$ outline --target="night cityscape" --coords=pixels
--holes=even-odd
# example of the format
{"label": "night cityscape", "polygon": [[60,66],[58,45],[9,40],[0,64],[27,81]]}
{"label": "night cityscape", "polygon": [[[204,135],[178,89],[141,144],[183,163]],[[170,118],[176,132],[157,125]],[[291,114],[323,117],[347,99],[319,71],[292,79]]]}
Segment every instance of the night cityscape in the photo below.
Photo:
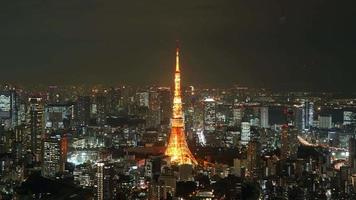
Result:
{"label": "night cityscape", "polygon": [[180,200],[354,200],[356,196],[356,14],[352,1],[338,2],[330,0],[271,1],[243,0],[150,1],[90,0],[4,0],[0,5],[0,113],[0,200]]}

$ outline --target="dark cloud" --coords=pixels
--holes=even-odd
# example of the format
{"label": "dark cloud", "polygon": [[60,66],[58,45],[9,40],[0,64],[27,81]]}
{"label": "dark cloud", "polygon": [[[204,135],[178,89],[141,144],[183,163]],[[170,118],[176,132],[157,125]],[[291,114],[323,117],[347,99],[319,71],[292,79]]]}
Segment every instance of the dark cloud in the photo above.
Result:
{"label": "dark cloud", "polygon": [[172,79],[175,39],[181,40],[184,83],[188,84],[217,85],[230,85],[236,83],[284,89],[355,90],[354,78],[356,63],[356,11],[353,1],[311,0],[288,1],[276,0],[267,1],[249,0],[230,0],[220,1],[212,0],[178,1],[156,0],[149,1],[135,0],[125,1],[111,0],[2,0],[0,8],[0,66],[1,70],[0,79],[23,83],[59,83],[93,83],[170,84]]}

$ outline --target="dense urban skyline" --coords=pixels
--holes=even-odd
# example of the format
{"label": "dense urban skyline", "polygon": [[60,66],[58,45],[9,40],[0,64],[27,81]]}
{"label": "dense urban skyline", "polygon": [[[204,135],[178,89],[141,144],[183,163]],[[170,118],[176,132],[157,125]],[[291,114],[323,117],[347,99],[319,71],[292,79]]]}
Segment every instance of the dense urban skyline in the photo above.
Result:
{"label": "dense urban skyline", "polygon": [[136,1],[122,2],[110,0],[101,2],[92,0],[58,1],[23,0],[15,1],[6,0],[1,3],[1,17],[0,21],[3,25],[0,35],[1,71],[0,80],[26,84],[55,84],[94,83],[160,84],[167,85],[171,83],[172,62],[171,55],[174,50],[176,38],[181,41],[185,83],[212,86],[224,86],[239,83],[251,86],[281,89],[346,91],[356,89],[352,83],[355,70],[355,17],[351,1],[341,3],[328,0],[322,1],[270,1],[266,2],[248,1],[184,1],[175,2],[157,1],[150,3]]}
{"label": "dense urban skyline", "polygon": [[0,5],[0,141],[0,199],[131,200],[315,200],[356,200],[356,87],[354,83],[356,48],[356,19],[353,4],[328,0],[273,1],[241,0],[150,1],[86,0],[3,0]]}

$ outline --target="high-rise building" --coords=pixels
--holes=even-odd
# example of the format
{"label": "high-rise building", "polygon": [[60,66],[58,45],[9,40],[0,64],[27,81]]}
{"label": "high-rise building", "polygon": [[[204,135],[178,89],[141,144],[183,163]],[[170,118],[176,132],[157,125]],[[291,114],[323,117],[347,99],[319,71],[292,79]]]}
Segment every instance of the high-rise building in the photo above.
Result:
{"label": "high-rise building", "polygon": [[181,88],[180,68],[179,63],[179,48],[177,48],[176,53],[176,60],[174,92],[173,105],[172,113],[173,111],[173,116],[171,120],[171,133],[168,142],[167,148],[165,152],[165,155],[169,156],[172,163],[178,165],[187,164],[196,165],[197,162],[192,154],[189,149],[187,144],[186,139],[184,128],[184,121],[182,105]]}
{"label": "high-rise building", "polygon": [[171,89],[169,88],[163,87],[159,87],[161,88],[158,88],[158,98],[159,102],[161,123],[164,124],[169,124],[171,116],[172,116],[172,106]]}
{"label": "high-rise building", "polygon": [[76,120],[78,125],[88,125],[90,120],[90,111],[91,101],[90,96],[80,96],[79,98],[78,96],[76,107]]}
{"label": "high-rise building", "polygon": [[137,102],[139,106],[144,107],[149,107],[149,92],[145,91],[141,92],[139,92],[136,94],[137,98]]}
{"label": "high-rise building", "polygon": [[216,103],[214,99],[212,98],[207,98],[203,101],[204,107],[204,131],[211,132],[209,131],[214,131],[216,127]]}
{"label": "high-rise building", "polygon": [[305,123],[303,115],[304,117],[304,110],[302,106],[297,106],[295,107],[294,107],[295,123],[295,127],[300,131],[304,131]]}
{"label": "high-rise building", "polygon": [[312,126],[313,128],[314,123],[313,118],[314,120],[314,103],[307,100],[305,101],[303,101],[303,119],[304,123],[303,124],[303,129],[305,130],[309,130]]}
{"label": "high-rise building", "polygon": [[285,125],[282,127],[281,138],[281,157],[282,159],[286,159],[290,158],[293,159],[297,157],[298,145],[298,137],[297,139],[298,134],[298,130],[294,128],[287,125]]}
{"label": "high-rise building", "polygon": [[250,123],[248,122],[242,122],[241,125],[241,142],[239,142],[243,145],[247,145],[250,140],[251,131],[250,128]]}
{"label": "high-rise building", "polygon": [[97,179],[97,200],[104,200],[104,188],[103,190],[104,184],[104,165],[106,164],[102,163],[97,163],[97,175],[96,173]]}
{"label": "high-rise building", "polygon": [[21,125],[25,124],[26,120],[26,104],[25,102],[21,102],[20,104],[19,102],[18,109],[18,114],[17,121],[17,125]]}
{"label": "high-rise building", "polygon": [[18,98],[16,92],[17,91],[11,90],[9,91],[1,91],[0,94],[0,123],[5,125],[5,129],[12,129],[17,125],[18,119]]}
{"label": "high-rise building", "polygon": [[96,120],[98,125],[104,125],[106,122],[107,111],[108,105],[107,107],[106,100],[107,102],[106,96],[103,95],[105,94],[99,94],[95,97],[95,101],[94,103],[96,106]]}
{"label": "high-rise building", "polygon": [[260,162],[261,154],[260,156],[261,150],[261,143],[260,143],[257,141],[251,141],[248,143],[247,154],[247,159],[248,169],[251,174],[257,177],[258,169],[260,166]]}
{"label": "high-rise building", "polygon": [[240,106],[234,105],[233,110],[233,125],[238,126],[241,124],[243,116],[243,110]]}
{"label": "high-rise building", "polygon": [[36,97],[32,97],[28,99],[29,103],[29,121],[30,127],[29,125],[30,131],[31,151],[35,156],[38,161],[41,159],[42,151],[41,149],[42,145],[42,140],[44,133],[44,107],[43,103],[42,98]]}
{"label": "high-rise building", "polygon": [[343,114],[343,125],[350,125],[355,123],[356,121],[356,115],[351,111],[344,111]]}
{"label": "high-rise building", "polygon": [[269,116],[268,107],[261,107],[260,110],[260,124],[261,128],[269,128]]}
{"label": "high-rise building", "polygon": [[42,170],[42,175],[46,177],[55,177],[56,173],[60,172],[63,168],[64,163],[62,159],[61,150],[62,152],[61,145],[61,140],[59,136],[52,136],[49,138],[44,140],[43,145],[43,149]]}
{"label": "high-rise building", "polygon": [[115,172],[113,163],[104,162],[100,162],[98,163],[97,163],[96,184],[97,188],[96,195],[96,199],[99,200],[114,199],[118,199],[117,194],[118,183],[117,182],[118,176],[115,176]]}
{"label": "high-rise building", "polygon": [[116,114],[119,110],[120,105],[121,101],[121,90],[117,88],[110,88],[107,92],[107,110],[109,114]]}
{"label": "high-rise building", "polygon": [[148,117],[147,122],[146,124],[150,127],[157,127],[160,125],[161,121],[161,116],[159,98],[159,94],[156,89],[152,88],[151,88],[149,92],[149,113]]}

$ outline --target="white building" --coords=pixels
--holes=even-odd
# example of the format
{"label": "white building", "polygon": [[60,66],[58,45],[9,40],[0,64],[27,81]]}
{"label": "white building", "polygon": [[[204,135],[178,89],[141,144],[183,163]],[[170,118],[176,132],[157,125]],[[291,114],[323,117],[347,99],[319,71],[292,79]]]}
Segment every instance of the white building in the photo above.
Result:
{"label": "white building", "polygon": [[250,140],[250,123],[248,122],[242,122],[241,125],[241,144],[243,145],[247,145]]}
{"label": "white building", "polygon": [[207,131],[215,131],[216,125],[216,103],[214,99],[210,98],[206,98],[203,103],[204,103],[204,130]]}

